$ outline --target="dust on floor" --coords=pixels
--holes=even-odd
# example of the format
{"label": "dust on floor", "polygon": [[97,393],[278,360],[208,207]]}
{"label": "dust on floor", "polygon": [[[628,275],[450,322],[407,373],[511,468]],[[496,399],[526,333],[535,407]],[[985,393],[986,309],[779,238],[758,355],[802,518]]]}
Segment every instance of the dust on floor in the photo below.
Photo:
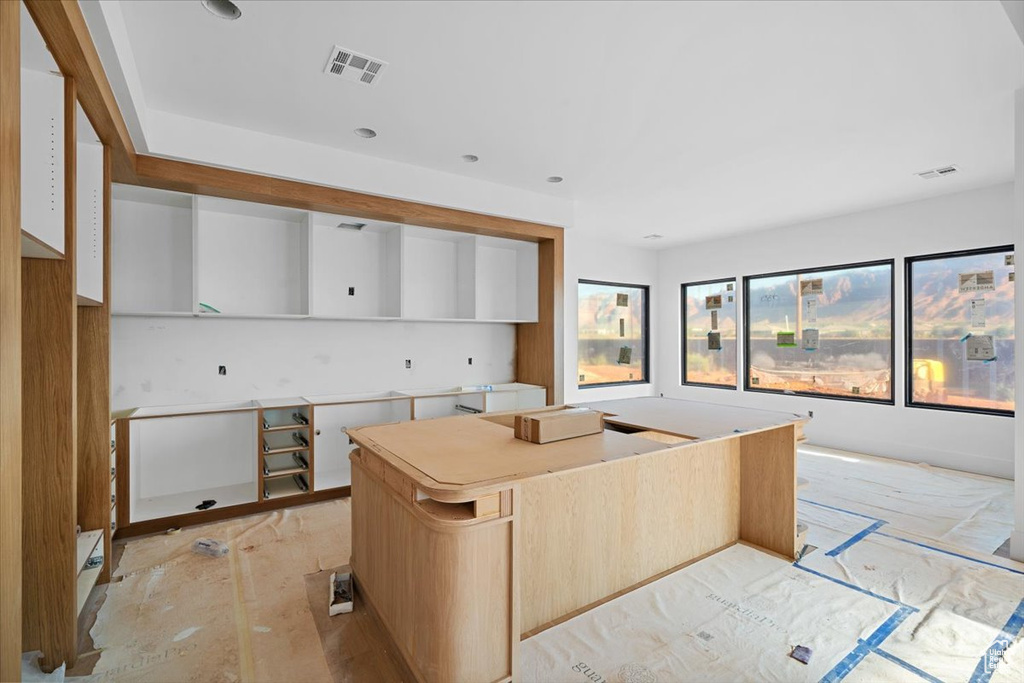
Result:
{"label": "dust on floor", "polygon": [[[174,535],[160,535],[128,541],[90,634],[100,655],[89,675],[81,680],[110,681],[323,681],[348,680],[347,676],[333,676],[312,611],[326,605],[328,570],[347,563],[351,549],[349,500],[337,500],[185,529]],[[212,538],[226,543],[231,549],[225,557],[214,558],[193,553],[190,547],[197,538]],[[323,578],[324,587],[311,608],[310,576]],[[357,662],[375,658],[369,645],[347,659]],[[370,670],[384,672],[388,666],[371,663]],[[373,680],[388,680],[383,673]]]}

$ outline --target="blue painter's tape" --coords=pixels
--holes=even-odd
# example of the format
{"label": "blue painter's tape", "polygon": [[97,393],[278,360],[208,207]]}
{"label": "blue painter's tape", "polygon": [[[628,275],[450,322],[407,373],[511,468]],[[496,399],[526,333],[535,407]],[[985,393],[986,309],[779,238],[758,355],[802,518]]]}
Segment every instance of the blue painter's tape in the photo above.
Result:
{"label": "blue painter's tape", "polygon": [[941,680],[897,657],[881,649],[872,648],[872,652],[882,657],[919,676],[930,683],[944,683]]}
{"label": "blue painter's tape", "polygon": [[835,548],[825,553],[826,556],[832,557],[838,555],[876,531],[884,525],[885,521],[876,521],[868,527]]}
{"label": "blue painter's tape", "polygon": [[820,507],[868,519],[875,521],[886,521],[875,517],[841,508],[820,503],[802,498],[798,498],[799,501]]}
{"label": "blue painter's tape", "polygon": [[897,611],[892,614],[876,631],[871,634],[865,642],[865,644],[873,648],[879,645],[912,614],[918,610],[908,606],[901,606]]}
{"label": "blue painter's tape", "polygon": [[862,588],[846,582],[827,575],[799,564],[793,562],[793,566],[804,571],[867,595],[883,601],[887,603],[901,607],[906,607],[914,611],[918,609],[900,602],[872,592]]}
{"label": "blue painter's tape", "polygon": [[864,658],[870,652],[874,651],[875,646],[881,644],[903,621],[917,610],[911,606],[902,605],[865,640],[859,640],[857,645],[852,651],[821,679],[821,683],[837,683],[847,676]]}
{"label": "blue painter's tape", "polygon": [[988,683],[1002,658],[1003,654],[1011,645],[1024,627],[1024,599],[1022,599],[1000,633],[982,657],[970,679],[970,683]]}
{"label": "blue painter's tape", "polygon": [[820,683],[837,683],[847,676],[864,658],[870,651],[868,647],[863,643],[859,643],[851,652],[820,680]]}
{"label": "blue painter's tape", "polygon": [[924,548],[937,552],[984,565],[1011,572],[1020,575],[1024,575],[1024,571],[1022,571],[991,562],[989,562],[947,550],[882,532],[875,532],[879,535],[906,543]]}
{"label": "blue painter's tape", "polygon": [[960,341],[961,343],[966,342],[967,339],[971,337],[972,337],[972,333],[968,333],[960,339]]}

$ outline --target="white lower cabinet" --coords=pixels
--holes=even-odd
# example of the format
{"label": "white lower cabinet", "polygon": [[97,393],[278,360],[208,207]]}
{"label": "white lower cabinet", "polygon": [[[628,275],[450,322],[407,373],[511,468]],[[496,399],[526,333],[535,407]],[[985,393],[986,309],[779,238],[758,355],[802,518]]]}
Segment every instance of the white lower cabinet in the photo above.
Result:
{"label": "white lower cabinet", "polygon": [[[166,416],[155,415],[147,419],[140,419],[147,409],[141,409],[132,416],[130,439],[130,519],[132,523],[193,512],[210,507],[220,508],[257,501],[256,420],[256,412],[252,410],[233,412],[212,412]],[[199,507],[207,500],[217,501],[213,506]]]}
{"label": "white lower cabinet", "polygon": [[316,457],[314,472],[314,492],[351,485],[351,467],[348,454],[355,446],[344,431],[349,428],[411,420],[411,400],[407,398],[396,398],[360,402],[314,405],[314,450]]}

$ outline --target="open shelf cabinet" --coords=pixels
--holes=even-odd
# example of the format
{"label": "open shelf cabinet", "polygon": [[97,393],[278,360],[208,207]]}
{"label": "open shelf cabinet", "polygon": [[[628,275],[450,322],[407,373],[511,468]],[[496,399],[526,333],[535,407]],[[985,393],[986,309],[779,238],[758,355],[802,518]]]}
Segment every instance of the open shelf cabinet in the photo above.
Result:
{"label": "open shelf cabinet", "polygon": [[130,483],[130,523],[196,512],[205,500],[213,500],[218,508],[257,502],[257,468],[252,455],[255,450],[257,409],[250,401],[201,407],[193,412],[185,412],[182,407],[152,408],[136,410],[130,421]]}
{"label": "open shelf cabinet", "polygon": [[401,277],[402,225],[322,213],[311,213],[311,315],[315,317],[349,319],[374,318],[397,318],[401,316]]}
{"label": "open shelf cabinet", "polygon": [[112,189],[112,267],[111,280],[113,313],[119,314],[193,315],[193,195],[183,194],[127,185],[114,185]]}
{"label": "open shelf cabinet", "polygon": [[226,315],[281,316],[304,316],[309,314],[308,278],[309,268],[309,212],[268,205],[199,196],[195,198],[196,254],[196,312],[202,313],[214,310]]}
{"label": "open shelf cabinet", "polygon": [[185,195],[129,186],[114,186],[113,273],[115,315],[168,316],[191,315],[209,318],[307,318],[337,320],[455,322],[536,322],[538,314],[538,247],[535,243],[210,197]]}

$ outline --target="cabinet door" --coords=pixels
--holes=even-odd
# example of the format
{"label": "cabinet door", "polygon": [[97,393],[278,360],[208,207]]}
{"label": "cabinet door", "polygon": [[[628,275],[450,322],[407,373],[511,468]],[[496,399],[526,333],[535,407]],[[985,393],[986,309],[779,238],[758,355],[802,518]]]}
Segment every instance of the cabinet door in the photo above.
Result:
{"label": "cabinet door", "polygon": [[401,400],[314,406],[314,423],[315,427],[314,442],[314,490],[318,491],[351,485],[351,468],[348,454],[355,446],[345,432],[346,429],[371,425],[410,420],[410,403],[408,399]]}
{"label": "cabinet door", "polygon": [[103,147],[98,144],[84,142],[77,144],[77,256],[77,295],[97,304],[103,303],[103,216],[104,212],[103,197]]}
{"label": "cabinet door", "polygon": [[22,241],[24,256],[51,257],[65,252],[64,239],[64,93],[63,78],[45,71],[21,69],[21,147],[22,229],[31,239]]}

